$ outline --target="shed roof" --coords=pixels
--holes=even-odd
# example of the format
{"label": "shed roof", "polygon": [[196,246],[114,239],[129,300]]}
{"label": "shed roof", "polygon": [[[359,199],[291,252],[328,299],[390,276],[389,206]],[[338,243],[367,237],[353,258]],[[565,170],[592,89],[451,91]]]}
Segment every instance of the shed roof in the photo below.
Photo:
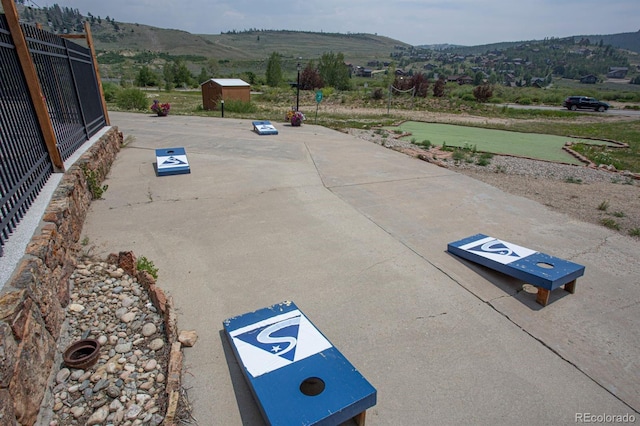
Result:
{"label": "shed roof", "polygon": [[213,78],[207,81],[212,81],[221,86],[226,87],[251,86],[250,85],[250,84],[240,79],[228,78],[223,78],[215,79],[217,78]]}

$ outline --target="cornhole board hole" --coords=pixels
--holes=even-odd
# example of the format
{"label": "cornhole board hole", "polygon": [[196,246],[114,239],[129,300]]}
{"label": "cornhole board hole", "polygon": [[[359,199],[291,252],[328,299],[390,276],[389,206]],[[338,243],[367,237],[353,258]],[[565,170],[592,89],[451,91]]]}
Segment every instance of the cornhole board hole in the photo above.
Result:
{"label": "cornhole board hole", "polygon": [[293,302],[285,302],[225,320],[223,324],[225,332],[256,401],[266,422],[271,425],[337,425],[352,418],[359,425],[365,425],[365,411],[376,404],[377,391],[307,318]]}
{"label": "cornhole board hole", "polygon": [[278,130],[269,122],[271,121],[254,121],[252,122],[254,131],[258,133],[260,135],[276,135],[278,134]]}
{"label": "cornhole board hole", "polygon": [[186,154],[185,149],[181,147],[177,148],[172,148],[156,149],[156,168],[157,176],[161,176],[181,174],[186,174],[190,173],[190,168]]}
{"label": "cornhole board hole", "polygon": [[543,306],[547,305],[551,291],[562,286],[570,293],[575,293],[576,279],[583,275],[585,270],[584,266],[523,247],[482,234],[478,234],[448,244],[447,250],[452,254],[526,282],[535,286],[538,290],[536,301]]}

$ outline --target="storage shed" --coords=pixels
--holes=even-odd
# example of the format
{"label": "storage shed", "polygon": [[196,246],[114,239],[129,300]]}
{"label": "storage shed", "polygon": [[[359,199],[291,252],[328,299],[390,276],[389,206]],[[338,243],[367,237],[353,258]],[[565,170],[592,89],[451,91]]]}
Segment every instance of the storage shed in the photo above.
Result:
{"label": "storage shed", "polygon": [[241,79],[223,78],[217,79],[213,78],[202,83],[201,87],[203,103],[203,108],[206,110],[213,110],[217,109],[217,105],[220,100],[238,100],[248,102],[250,101],[250,85]]}

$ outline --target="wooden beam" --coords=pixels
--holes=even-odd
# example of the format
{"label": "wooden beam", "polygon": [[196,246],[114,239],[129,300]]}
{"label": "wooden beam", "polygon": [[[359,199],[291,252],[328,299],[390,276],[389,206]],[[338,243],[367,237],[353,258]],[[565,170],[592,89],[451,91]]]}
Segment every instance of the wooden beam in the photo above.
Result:
{"label": "wooden beam", "polygon": [[86,38],[85,34],[63,34],[59,36],[62,38],[69,39],[82,39]]}
{"label": "wooden beam", "polygon": [[107,125],[110,125],[110,120],[108,114],[103,88],[99,71],[99,68],[96,55],[91,31],[90,26],[88,21],[85,21],[84,26],[87,44],[91,52],[94,67],[98,86],[101,98],[101,100],[105,117],[105,121]]}
{"label": "wooden beam", "polygon": [[28,47],[24,34],[20,25],[17,10],[13,0],[1,0],[11,36],[15,47],[31,98],[45,143],[55,170],[60,172],[64,172],[64,164],[57,146],[57,141],[43,93],[39,81]]}

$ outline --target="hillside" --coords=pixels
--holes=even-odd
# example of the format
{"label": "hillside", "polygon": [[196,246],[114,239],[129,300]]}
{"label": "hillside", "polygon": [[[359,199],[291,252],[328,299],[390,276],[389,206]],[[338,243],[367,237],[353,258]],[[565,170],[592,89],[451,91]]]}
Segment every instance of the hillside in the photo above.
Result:
{"label": "hillside", "polygon": [[55,5],[49,8],[34,8],[18,5],[18,10],[22,21],[32,24],[41,23],[44,29],[57,33],[83,32],[83,22],[89,20],[97,52],[150,52],[166,54],[173,56],[200,56],[221,61],[248,61],[265,60],[274,50],[284,57],[296,59],[301,57],[307,60],[319,58],[324,52],[342,52],[346,60],[358,62],[367,59],[380,59],[389,57],[395,46],[408,47],[406,43],[386,37],[373,34],[348,34],[289,31],[245,31],[213,35],[205,34],[194,34],[174,29],[164,29],[136,23],[128,23],[118,22],[108,17],[83,16],[76,10]]}
{"label": "hillside", "polygon": [[167,64],[185,65],[194,77],[199,74],[238,76],[242,74],[251,79],[264,75],[266,61],[273,51],[281,54],[283,71],[289,75],[295,74],[296,64],[317,60],[325,53],[343,53],[346,62],[358,66],[382,69],[384,62],[394,61],[397,68],[408,73],[429,71],[429,76],[465,74],[476,77],[480,71],[488,81],[528,86],[534,77],[550,82],[552,76],[575,80],[592,73],[602,83],[611,67],[629,68],[628,78],[637,77],[640,48],[640,32],[608,35],[578,36],[562,38],[546,38],[541,41],[506,42],[474,46],[434,45],[412,46],[397,40],[375,34],[350,33],[346,34],[279,30],[257,30],[235,31],[219,34],[194,34],[174,29],[164,29],[136,23],[117,22],[109,17],[82,16],[77,9],[61,8],[57,5],[43,8],[34,8],[17,5],[22,22],[33,24],[39,23],[47,30],[57,33],[82,32],[85,20],[90,23],[103,77],[112,80],[124,79],[131,81],[144,65],[157,75],[162,75]]}

